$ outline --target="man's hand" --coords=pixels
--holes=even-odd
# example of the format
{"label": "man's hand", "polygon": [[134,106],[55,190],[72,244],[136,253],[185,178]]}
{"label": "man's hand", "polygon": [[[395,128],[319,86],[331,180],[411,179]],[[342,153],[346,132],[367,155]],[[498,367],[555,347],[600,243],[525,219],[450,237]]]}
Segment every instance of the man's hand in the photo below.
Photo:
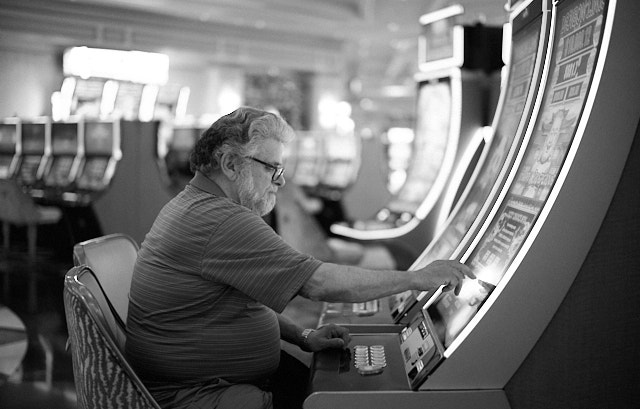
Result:
{"label": "man's hand", "polygon": [[416,271],[418,282],[417,288],[424,290],[429,290],[440,286],[444,286],[443,291],[449,291],[453,289],[455,294],[459,295],[463,280],[468,277],[475,280],[476,277],[471,268],[460,262],[455,260],[436,260],[425,267]]}
{"label": "man's hand", "polygon": [[334,324],[328,324],[317,329],[309,334],[306,340],[306,348],[303,348],[311,352],[316,352],[324,349],[333,348],[346,348],[351,339],[348,331],[346,328],[338,326]]}

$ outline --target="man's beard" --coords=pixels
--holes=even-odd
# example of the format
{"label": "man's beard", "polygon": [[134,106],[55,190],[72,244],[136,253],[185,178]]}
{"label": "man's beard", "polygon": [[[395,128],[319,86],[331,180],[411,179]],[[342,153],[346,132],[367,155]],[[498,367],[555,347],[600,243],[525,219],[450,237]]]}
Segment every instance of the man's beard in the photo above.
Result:
{"label": "man's beard", "polygon": [[255,191],[254,181],[250,175],[250,171],[246,168],[241,170],[238,181],[238,193],[240,204],[246,207],[255,213],[262,217],[272,211],[276,203],[276,198],[275,194],[272,195],[268,193],[264,196]]}

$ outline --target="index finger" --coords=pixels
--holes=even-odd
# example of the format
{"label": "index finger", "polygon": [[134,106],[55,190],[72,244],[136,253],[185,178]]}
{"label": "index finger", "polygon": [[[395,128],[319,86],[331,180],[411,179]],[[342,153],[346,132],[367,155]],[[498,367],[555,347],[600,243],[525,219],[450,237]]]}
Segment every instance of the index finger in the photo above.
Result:
{"label": "index finger", "polygon": [[466,276],[472,279],[476,279],[476,277],[473,271],[470,267],[465,264],[460,262],[459,265],[459,271]]}

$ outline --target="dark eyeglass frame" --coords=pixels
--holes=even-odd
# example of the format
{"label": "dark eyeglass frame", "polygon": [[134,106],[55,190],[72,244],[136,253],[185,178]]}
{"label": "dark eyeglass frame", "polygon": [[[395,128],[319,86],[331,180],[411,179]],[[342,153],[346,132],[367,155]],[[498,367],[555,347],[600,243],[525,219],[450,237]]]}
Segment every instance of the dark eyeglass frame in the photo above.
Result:
{"label": "dark eyeglass frame", "polygon": [[273,170],[273,173],[271,178],[273,182],[277,181],[284,174],[285,168],[281,166],[277,166],[261,160],[256,158],[252,156],[247,156],[244,158],[250,159],[265,166],[266,167]]}

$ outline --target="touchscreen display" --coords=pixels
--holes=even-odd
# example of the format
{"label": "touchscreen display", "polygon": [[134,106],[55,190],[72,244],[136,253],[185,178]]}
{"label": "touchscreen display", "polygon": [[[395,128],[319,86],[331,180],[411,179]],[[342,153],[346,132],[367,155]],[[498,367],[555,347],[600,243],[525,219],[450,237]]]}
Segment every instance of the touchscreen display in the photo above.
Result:
{"label": "touchscreen display", "polygon": [[17,141],[17,124],[0,124],[0,152],[14,154]]}
{"label": "touchscreen display", "polygon": [[[557,178],[572,142],[592,79],[602,34],[607,1],[575,0],[558,3],[555,37],[551,59],[551,68],[544,93],[540,113],[537,118],[532,136],[514,180],[490,225],[466,261],[473,269],[479,281],[494,287],[504,275],[526,239],[542,209]],[[449,338],[445,338],[445,347],[455,338],[473,316],[477,308],[471,310],[466,298],[451,300],[451,293],[447,293],[435,303]],[[470,280],[466,280],[460,294],[472,294],[474,306],[482,303],[491,292],[467,287]]]}
{"label": "touchscreen display", "polygon": [[[489,198],[492,187],[497,181],[501,170],[509,156],[513,156],[523,135],[517,135],[517,128],[524,115],[525,102],[529,96],[541,29],[541,15],[513,35],[512,55],[507,86],[505,88],[505,96],[497,127],[485,161],[482,165],[475,182],[461,203],[454,211],[454,215],[417,261],[415,268],[421,268],[436,260],[449,258],[456,249],[478,216],[485,201]],[[399,317],[402,312],[417,300],[420,292],[414,291],[392,297],[391,311],[394,318]],[[428,299],[427,294],[422,294],[421,299]]]}
{"label": "touchscreen display", "polygon": [[114,136],[114,126],[113,122],[85,122],[85,136],[84,134],[85,154],[88,155],[106,155],[111,156],[113,152]]}
{"label": "touchscreen display", "polygon": [[505,91],[506,95],[496,131],[485,161],[482,166],[475,182],[464,199],[456,210],[454,215],[426,253],[422,256],[418,267],[422,267],[437,259],[448,258],[460,243],[462,239],[478,216],[484,203],[488,199],[491,189],[496,182],[509,153],[513,154],[515,148],[522,135],[516,140],[516,133],[519,123],[523,116],[524,107],[531,83],[541,26],[539,18],[536,21],[514,35],[512,59],[514,63],[510,65],[509,80]]}
{"label": "touchscreen display", "polygon": [[46,125],[43,123],[23,123],[21,128],[22,154],[36,154],[43,155],[45,150],[45,139]]}
{"label": "touchscreen display", "polygon": [[443,166],[449,142],[449,138],[452,103],[451,86],[448,78],[437,81],[426,81],[419,85],[416,119],[415,136],[412,149],[414,152],[408,169],[406,181],[394,199],[389,203],[388,208],[399,213],[406,212],[414,214],[426,198],[439,175]]}
{"label": "touchscreen display", "polygon": [[52,123],[51,134],[52,152],[54,155],[69,154],[76,154],[78,147],[78,123],[60,123]]}
{"label": "touchscreen display", "polygon": [[400,345],[405,371],[413,390],[417,389],[423,383],[426,378],[442,359],[442,347],[438,340],[434,337],[434,330],[428,317],[422,313],[416,315],[413,321],[403,329],[399,335],[400,339]]}

